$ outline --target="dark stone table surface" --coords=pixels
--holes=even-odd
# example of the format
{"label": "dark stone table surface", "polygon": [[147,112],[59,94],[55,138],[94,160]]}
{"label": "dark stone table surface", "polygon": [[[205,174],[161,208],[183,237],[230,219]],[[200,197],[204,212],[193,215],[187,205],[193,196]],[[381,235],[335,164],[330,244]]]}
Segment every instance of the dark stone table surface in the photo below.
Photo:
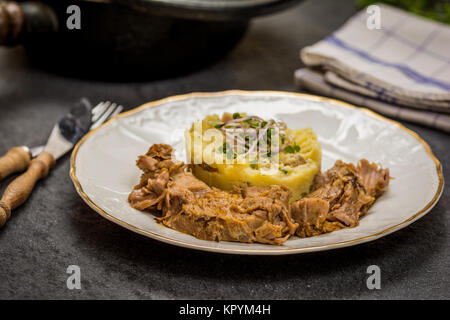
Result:
{"label": "dark stone table surface", "polygon": [[[448,183],[440,201],[430,213],[409,227],[371,243],[332,251],[289,256],[231,256],[195,251],[164,244],[129,231],[104,219],[92,211],[77,195],[69,177],[69,156],[65,156],[56,166],[47,179],[40,182],[28,202],[14,212],[12,218],[0,232],[0,299],[102,299],[106,298],[141,299],[339,299],[450,298],[450,200]],[[106,98],[131,108],[146,102],[172,95],[196,91],[217,91],[231,89],[296,91],[293,81],[293,71],[301,65],[298,55],[299,49],[317,41],[333,31],[357,11],[353,1],[311,0],[284,12],[255,20],[245,37],[230,55],[207,69],[173,79],[144,83],[113,83],[86,81],[62,77],[35,69],[28,63],[22,48],[0,49],[0,155],[16,144],[36,145],[45,141],[51,127],[75,101],[84,96],[95,102]],[[429,144],[443,165],[445,179],[450,182],[450,138],[448,134],[406,123],[407,127],[419,133]],[[68,265],[78,265],[81,269],[81,290],[68,290],[66,286]],[[369,290],[366,285],[368,265],[378,265],[381,269],[381,290]],[[1,193],[12,179],[0,182]]]}

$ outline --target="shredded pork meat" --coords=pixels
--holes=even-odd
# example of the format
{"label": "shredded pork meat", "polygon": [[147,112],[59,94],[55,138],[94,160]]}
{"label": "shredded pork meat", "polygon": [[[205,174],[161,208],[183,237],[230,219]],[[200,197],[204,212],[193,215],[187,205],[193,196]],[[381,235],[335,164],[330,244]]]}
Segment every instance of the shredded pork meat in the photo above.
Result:
{"label": "shredded pork meat", "polygon": [[352,164],[346,164],[341,161],[337,161],[333,167],[324,173],[317,175],[315,181],[312,193],[291,205],[291,211],[293,219],[300,224],[295,234],[301,237],[309,237],[341,229],[345,227],[355,227],[359,225],[359,218],[365,214],[377,198],[387,189],[389,182],[389,170],[380,168],[376,163],[370,163],[363,158],[356,167]]}
{"label": "shredded pork meat", "polygon": [[251,243],[255,242],[280,245],[293,235],[298,226],[292,219],[290,215],[289,199],[291,191],[285,186],[252,187],[232,192],[226,192],[210,187],[187,171],[185,164],[171,159],[172,149],[169,145],[152,145],[146,155],[138,157],[137,165],[143,172],[140,182],[129,195],[129,201],[132,207],[139,210],[148,210],[161,213],[158,220],[166,226],[191,235],[201,239],[218,241],[223,240]]}
{"label": "shredded pork meat", "polygon": [[389,171],[363,159],[356,166],[337,161],[333,167],[324,173],[318,174],[315,179],[312,192],[304,198],[293,203],[289,203],[291,192],[286,186],[252,187],[230,191],[223,191],[209,186],[194,176],[187,165],[174,159],[172,147],[164,144],[154,144],[146,154],[138,158],[137,165],[143,172],[139,183],[130,194],[128,199],[131,206],[136,209],[149,211],[159,214],[157,220],[166,226],[191,235],[201,239],[219,241],[223,240],[250,243],[254,242],[281,245],[293,234],[302,237],[309,237],[349,227],[356,227],[359,223],[359,218],[364,215],[377,198],[387,189],[389,182]]}

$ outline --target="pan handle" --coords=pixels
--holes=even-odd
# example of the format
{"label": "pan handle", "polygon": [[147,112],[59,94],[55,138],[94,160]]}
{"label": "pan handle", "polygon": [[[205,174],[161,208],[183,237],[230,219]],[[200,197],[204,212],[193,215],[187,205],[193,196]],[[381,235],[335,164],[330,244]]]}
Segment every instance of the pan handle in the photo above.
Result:
{"label": "pan handle", "polygon": [[26,37],[31,36],[37,33],[43,33],[56,32],[58,29],[58,20],[56,15],[52,8],[40,2],[34,1],[24,2],[18,3],[14,1],[0,1],[0,45],[13,46],[22,43]]}

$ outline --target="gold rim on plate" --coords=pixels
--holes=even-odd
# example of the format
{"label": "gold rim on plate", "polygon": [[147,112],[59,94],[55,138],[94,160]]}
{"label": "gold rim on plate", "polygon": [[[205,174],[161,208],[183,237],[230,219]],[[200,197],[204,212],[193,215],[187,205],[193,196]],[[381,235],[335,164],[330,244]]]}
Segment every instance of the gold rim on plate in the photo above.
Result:
{"label": "gold rim on plate", "polygon": [[[114,117],[98,128],[87,133],[75,146],[71,156],[71,162],[70,175],[77,192],[86,203],[95,211],[105,218],[123,227],[135,232],[163,242],[193,249],[222,253],[237,254],[264,255],[304,253],[309,252],[340,248],[367,242],[374,240],[405,227],[428,212],[435,204],[442,194],[444,182],[441,165],[429,146],[418,134],[402,125],[398,122],[387,118],[365,108],[359,108],[350,104],[334,99],[307,94],[299,93],[276,91],[253,91],[230,90],[218,92],[191,93],[173,96],[147,103],[136,108],[120,114]],[[76,157],[79,149],[88,138],[98,130],[110,124],[117,119],[123,117],[136,113],[146,108],[158,106],[165,103],[195,97],[211,97],[231,95],[260,95],[262,94],[281,95],[293,97],[299,97],[314,101],[325,101],[343,107],[360,110],[375,118],[392,123],[412,136],[423,145],[428,155],[432,158],[435,163],[439,180],[439,184],[435,194],[431,201],[422,209],[404,221],[396,225],[374,234],[355,239],[323,245],[300,248],[260,250],[256,249],[233,249],[199,245],[174,239],[156,234],[152,232],[138,228],[126,222],[114,217],[96,205],[87,195],[84,191],[76,175]]]}

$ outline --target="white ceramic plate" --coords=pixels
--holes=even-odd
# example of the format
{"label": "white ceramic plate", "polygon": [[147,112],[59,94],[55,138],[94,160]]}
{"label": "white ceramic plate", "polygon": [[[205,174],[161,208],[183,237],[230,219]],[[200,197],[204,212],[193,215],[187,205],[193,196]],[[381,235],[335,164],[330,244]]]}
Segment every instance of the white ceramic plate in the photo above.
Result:
{"label": "white ceramic plate", "polygon": [[[289,254],[331,249],[353,245],[377,239],[406,226],[425,215],[437,202],[443,190],[443,178],[440,164],[427,145],[418,135],[395,122],[382,117],[365,109],[359,109],[338,101],[308,95],[282,92],[260,92],[228,91],[216,93],[196,93],[173,97],[150,103],[118,116],[83,138],[75,148],[72,155],[71,177],[79,194],[88,205],[102,216],[128,229],[155,239],[185,247],[216,252],[240,254]],[[211,114],[225,112],[244,112],[267,118],[274,118],[285,121],[290,128],[312,127],[319,137],[323,154],[322,169],[327,170],[338,159],[355,163],[361,158],[365,158],[390,169],[393,179],[387,191],[361,220],[359,226],[305,239],[292,237],[282,246],[205,241],[173,230],[156,223],[152,215],[132,209],[127,202],[127,196],[139,179],[140,172],[134,163],[138,155],[144,154],[153,143],[167,143],[176,148],[176,157],[185,161],[184,130],[190,128],[192,122]]]}

